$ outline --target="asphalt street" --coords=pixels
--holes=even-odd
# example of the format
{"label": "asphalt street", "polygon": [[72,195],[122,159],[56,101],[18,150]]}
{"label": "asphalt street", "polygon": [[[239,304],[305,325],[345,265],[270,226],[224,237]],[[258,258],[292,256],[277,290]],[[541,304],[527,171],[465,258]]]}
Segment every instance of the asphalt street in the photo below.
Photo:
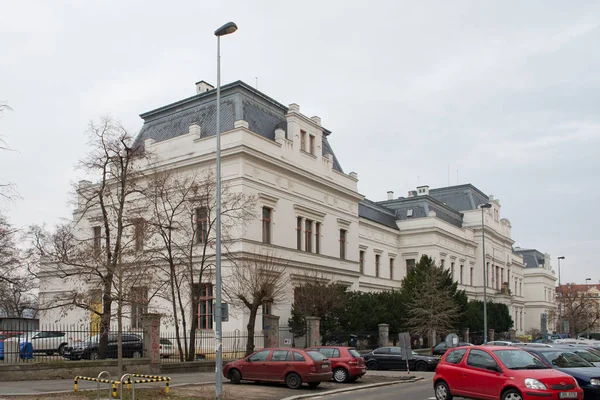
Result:
{"label": "asphalt street", "polygon": [[313,397],[310,399],[335,400],[362,400],[366,399],[389,400],[407,399],[414,400],[424,400],[435,399],[431,379],[425,379],[414,383],[398,384],[374,388],[341,393],[329,395],[322,395]]}

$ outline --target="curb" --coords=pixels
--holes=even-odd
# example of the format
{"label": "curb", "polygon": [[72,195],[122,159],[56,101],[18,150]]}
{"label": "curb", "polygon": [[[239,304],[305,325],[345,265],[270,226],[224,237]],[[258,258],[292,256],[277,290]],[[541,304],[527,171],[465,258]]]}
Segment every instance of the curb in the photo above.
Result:
{"label": "curb", "polygon": [[[58,394],[67,394],[74,393],[74,390],[61,390],[57,391],[32,392],[26,393],[4,393],[0,394],[0,400],[7,398],[5,396],[17,397],[22,396],[38,396]],[[215,383],[214,381],[212,382],[188,383],[171,384],[170,388],[176,387],[195,386],[201,386],[214,385]],[[85,392],[96,391],[96,388],[87,388],[83,389],[79,389],[78,392]],[[106,391],[109,390],[105,387],[101,387],[100,391]],[[141,389],[148,389],[148,387],[145,387]]]}
{"label": "curb", "polygon": [[304,394],[292,396],[281,399],[282,400],[291,400],[311,398],[329,395],[347,392],[351,391],[360,390],[378,387],[409,383],[420,381],[426,379],[423,377],[415,377],[414,379],[388,382],[383,382],[365,385],[360,386],[337,389],[316,393]]}

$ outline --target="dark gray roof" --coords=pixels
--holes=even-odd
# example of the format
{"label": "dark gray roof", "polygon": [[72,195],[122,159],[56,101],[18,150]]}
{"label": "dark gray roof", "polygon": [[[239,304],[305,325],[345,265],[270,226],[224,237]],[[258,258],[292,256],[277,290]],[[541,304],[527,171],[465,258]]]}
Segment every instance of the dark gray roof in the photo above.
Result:
{"label": "dark gray roof", "polygon": [[399,230],[396,221],[395,212],[366,199],[358,203],[359,205],[358,212],[360,217],[373,221],[386,226],[392,229]]}
{"label": "dark gray roof", "polygon": [[527,269],[528,268],[539,268],[545,266],[545,255],[539,251],[535,249],[524,249],[517,247],[513,249],[513,253],[523,256],[523,261]]}
{"label": "dark gray roof", "polygon": [[[462,227],[463,214],[443,204],[435,199],[425,195],[406,198],[401,197],[396,199],[378,202],[378,205],[394,211],[396,215],[396,220],[403,220],[427,217],[430,211],[436,212],[436,217],[458,227]],[[412,215],[409,216],[409,210],[412,210]]]}
{"label": "dark gray roof", "polygon": [[475,210],[481,204],[487,203],[489,201],[489,197],[471,184],[464,184],[466,185],[451,186],[443,188],[431,189],[429,191],[429,195],[442,203],[444,203],[453,209],[458,211]]}
{"label": "dark gray roof", "polygon": [[[144,124],[134,143],[135,147],[143,147],[145,140],[152,139],[158,142],[170,139],[188,133],[190,125],[196,124],[201,127],[201,137],[215,136],[216,128],[216,90],[210,90],[166,106],[141,114],[140,117],[144,119]],[[221,108],[220,123],[222,132],[233,129],[235,120],[246,120],[251,131],[273,141],[277,127],[283,129],[287,133],[287,125],[285,117],[288,108],[241,81],[237,81],[221,87]],[[332,132],[324,129],[322,150],[323,155],[332,154],[333,158],[333,169],[343,173],[341,166],[326,137]]]}

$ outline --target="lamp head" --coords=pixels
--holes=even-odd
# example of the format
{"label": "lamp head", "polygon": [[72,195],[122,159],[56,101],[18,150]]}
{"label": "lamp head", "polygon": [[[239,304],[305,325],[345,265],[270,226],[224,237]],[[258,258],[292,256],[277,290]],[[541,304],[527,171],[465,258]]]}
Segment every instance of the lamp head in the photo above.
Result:
{"label": "lamp head", "polygon": [[486,204],[481,204],[479,207],[482,209],[487,208],[491,208],[492,206],[492,204],[490,203],[484,203]]}
{"label": "lamp head", "polygon": [[560,260],[564,260],[565,258],[565,256],[559,256],[558,259]]}
{"label": "lamp head", "polygon": [[227,35],[233,33],[238,29],[237,25],[233,22],[228,22],[219,28],[214,32],[215,36],[222,36]]}

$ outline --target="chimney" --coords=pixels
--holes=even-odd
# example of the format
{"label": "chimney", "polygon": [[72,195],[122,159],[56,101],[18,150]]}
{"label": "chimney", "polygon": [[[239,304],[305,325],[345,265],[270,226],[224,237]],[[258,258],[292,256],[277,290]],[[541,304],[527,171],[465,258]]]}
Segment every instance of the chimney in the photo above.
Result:
{"label": "chimney", "polygon": [[408,191],[408,196],[409,198],[414,197],[417,195],[417,191]]}
{"label": "chimney", "polygon": [[196,89],[196,93],[199,94],[210,91],[211,90],[215,88],[215,87],[208,83],[204,81],[200,81],[195,83]]}
{"label": "chimney", "polygon": [[417,189],[417,194],[420,195],[429,195],[429,186],[427,185],[423,185],[425,186],[418,186]]}
{"label": "chimney", "polygon": [[394,192],[392,191],[388,191],[387,194],[387,200],[393,200],[394,196]]}
{"label": "chimney", "polygon": [[318,116],[315,116],[311,117],[311,120],[316,124],[320,126],[321,126],[321,118]]}

